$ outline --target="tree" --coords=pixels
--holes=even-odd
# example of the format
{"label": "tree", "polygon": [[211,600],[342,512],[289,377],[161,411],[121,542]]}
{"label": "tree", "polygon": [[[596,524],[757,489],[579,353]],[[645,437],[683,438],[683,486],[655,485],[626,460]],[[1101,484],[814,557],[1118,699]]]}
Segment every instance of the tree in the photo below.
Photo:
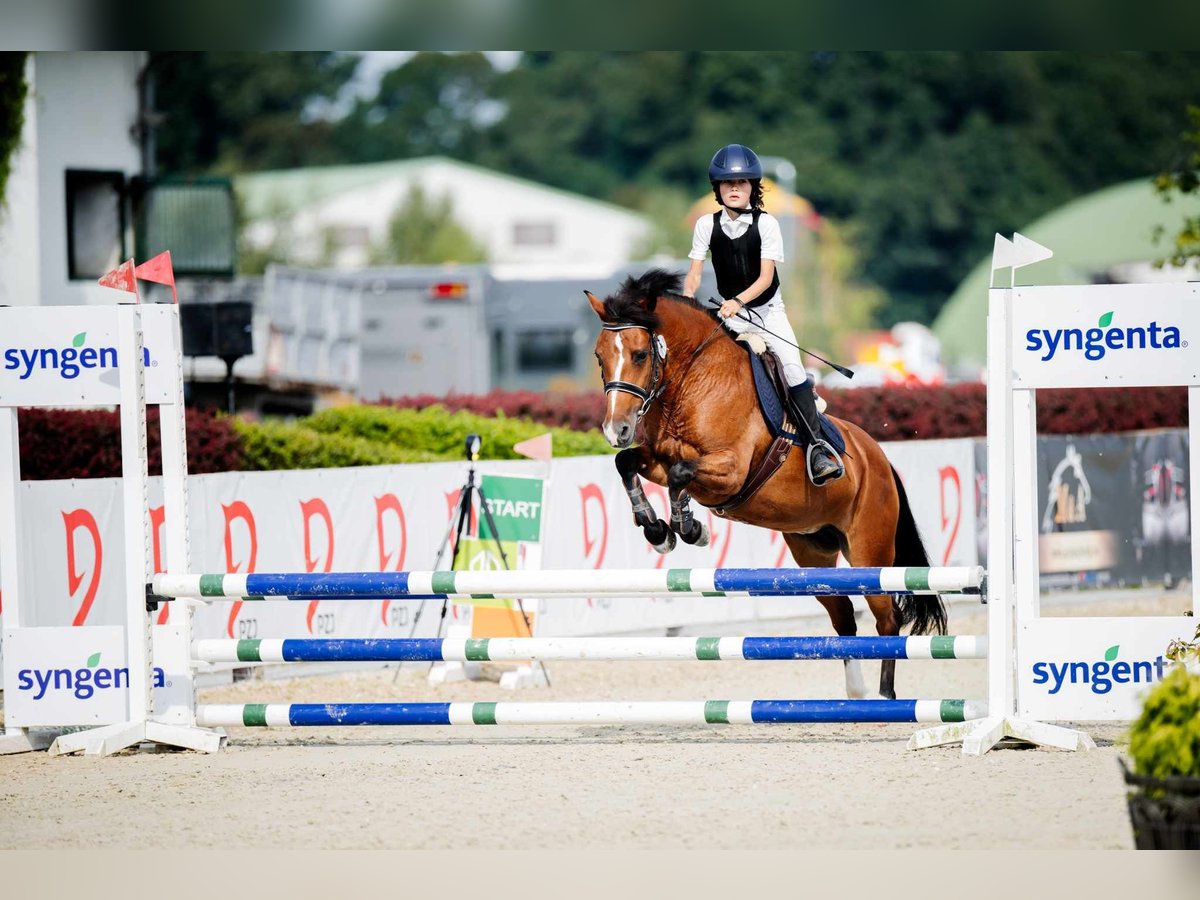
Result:
{"label": "tree", "polygon": [[379,161],[433,155],[443,155],[465,159],[477,155],[482,131],[501,112],[491,93],[496,73],[488,58],[479,52],[453,53],[421,52],[384,75],[373,98],[358,102],[346,118],[336,123],[338,147],[345,159],[356,161]]}
{"label": "tree", "polygon": [[4,208],[6,197],[6,186],[11,170],[11,159],[18,147],[24,123],[24,107],[27,91],[24,73],[27,52],[0,52],[0,210]]}
{"label": "tree", "polygon": [[358,56],[328,52],[249,53],[245,52],[155,52],[152,57],[152,71],[156,84],[156,107],[165,114],[165,122],[157,129],[158,165],[164,174],[196,174],[215,171],[238,172],[342,162],[334,146],[332,123],[313,114],[319,103],[333,104],[351,77],[358,63]]}
{"label": "tree", "polygon": [[[1155,191],[1169,203],[1175,196],[1193,195],[1200,191],[1200,106],[1189,105],[1186,111],[1191,125],[1181,136],[1181,149],[1173,167],[1159,174],[1155,180]],[[1177,233],[1172,236],[1172,247],[1160,265],[1185,266],[1191,261],[1200,257],[1200,216],[1185,216]],[[1159,227],[1155,237],[1156,241],[1162,239],[1165,229]]]}
{"label": "tree", "polygon": [[395,212],[389,222],[387,239],[385,245],[374,248],[371,261],[376,264],[426,264],[482,262],[486,260],[486,250],[454,219],[452,202],[448,197],[428,198],[419,186],[414,186],[409,191],[404,202]]}

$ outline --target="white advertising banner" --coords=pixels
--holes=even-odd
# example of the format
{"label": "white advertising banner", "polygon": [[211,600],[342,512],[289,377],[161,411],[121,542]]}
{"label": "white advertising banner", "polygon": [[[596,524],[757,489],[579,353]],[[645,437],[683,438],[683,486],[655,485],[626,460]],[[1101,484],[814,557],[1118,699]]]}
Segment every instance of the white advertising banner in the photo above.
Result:
{"label": "white advertising banner", "polygon": [[1131,721],[1139,715],[1145,693],[1161,680],[1172,663],[1164,657],[1164,650],[1173,639],[1190,639],[1196,630],[1194,617],[1138,617],[1092,618],[1065,617],[1036,619],[1021,623],[1017,637],[1018,657],[1018,715],[1042,721]]}
{"label": "white advertising banner", "polygon": [[[466,462],[192,476],[189,482],[190,535],[193,572],[386,571],[433,568],[467,472]],[[548,467],[534,460],[478,463],[478,476],[505,474],[547,477],[542,568],[778,567],[794,565],[779,534],[722,519],[697,506],[695,511],[713,534],[708,548],[680,545],[666,557],[653,552],[636,526],[611,456],[556,459]],[[123,620],[122,501],[117,478],[22,483],[24,583],[33,600],[22,604],[24,626],[120,625]],[[433,636],[438,630],[442,602],[381,599],[369,601],[218,601],[196,610],[195,638]],[[807,598],[543,599],[538,605],[537,633],[543,636],[613,634],[821,613],[817,601]],[[933,565],[975,565],[972,440],[894,443],[885,448],[902,475]],[[165,537],[161,478],[151,478],[152,568],[164,571]],[[667,491],[650,483],[646,493],[661,518],[668,517]],[[470,608],[450,605],[447,624],[465,624]],[[156,623],[171,624],[171,604],[161,605]],[[449,549],[439,567],[450,568]]]}
{"label": "white advertising banner", "polygon": [[1193,343],[1200,335],[1191,334],[1185,323],[1200,301],[1200,284],[1190,283],[1026,287],[1013,289],[1011,313],[1013,382],[1015,388],[1151,386],[1200,383],[1200,344]]}
{"label": "white advertising banner", "polygon": [[[72,307],[69,326],[65,327],[62,307],[21,307],[19,315],[4,316],[4,332],[0,339],[0,406],[118,406],[120,399],[117,339],[118,314],[122,308],[115,306]],[[174,307],[155,305],[141,306],[146,403],[151,404],[174,403],[169,379],[158,372],[160,365],[176,365]]]}
{"label": "white advertising banner", "polygon": [[[82,627],[25,627],[4,631],[5,717],[7,727],[111,724],[128,720],[129,671],[126,662],[125,630],[120,626],[86,626]],[[190,708],[192,675],[187,669],[188,660],[163,648],[179,646],[178,628],[153,628],[154,660],[152,693],[155,714],[182,722],[181,711]]]}

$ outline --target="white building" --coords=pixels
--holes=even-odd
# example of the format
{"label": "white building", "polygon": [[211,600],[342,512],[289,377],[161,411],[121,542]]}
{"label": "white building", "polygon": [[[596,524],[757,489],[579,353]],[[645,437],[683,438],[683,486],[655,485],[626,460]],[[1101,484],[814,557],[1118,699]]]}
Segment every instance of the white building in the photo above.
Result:
{"label": "white building", "polygon": [[95,282],[98,277],[133,255],[133,230],[128,213],[127,185],[143,168],[134,130],[138,119],[137,77],[146,56],[140,52],[30,53],[25,69],[28,90],[21,141],[13,156],[5,209],[0,209],[0,305],[112,303],[113,293]]}
{"label": "white building", "polygon": [[632,260],[652,228],[647,218],[620,207],[446,158],[434,157],[393,162],[286,170],[237,177],[236,187],[249,223],[244,236],[252,246],[263,247],[285,238],[293,264],[356,269],[369,264],[371,246],[385,243],[389,221],[415,186],[430,200],[449,198],[455,218],[484,248],[495,273],[545,271],[546,266],[608,270]]}

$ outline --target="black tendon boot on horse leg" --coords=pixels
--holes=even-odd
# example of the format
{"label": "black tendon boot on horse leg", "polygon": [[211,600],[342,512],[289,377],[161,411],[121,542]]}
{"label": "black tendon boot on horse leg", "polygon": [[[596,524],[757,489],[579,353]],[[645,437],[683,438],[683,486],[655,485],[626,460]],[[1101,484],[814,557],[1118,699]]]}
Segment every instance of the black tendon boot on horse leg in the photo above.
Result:
{"label": "black tendon boot on horse leg", "polygon": [[674,549],[676,545],[675,535],[666,522],[658,518],[647,498],[638,479],[638,469],[644,458],[644,448],[637,447],[623,450],[616,455],[615,462],[621,479],[631,503],[636,525],[642,528],[645,538],[658,553],[665,554]]}
{"label": "black tendon boot on horse leg", "polygon": [[671,527],[674,532],[678,533],[685,543],[701,547],[708,546],[710,537],[707,527],[695,519],[690,504],[690,498],[686,488],[695,476],[696,466],[694,462],[681,461],[673,465],[668,472],[668,482],[671,512]]}
{"label": "black tendon boot on horse leg", "polygon": [[821,429],[811,380],[807,380],[801,384],[789,388],[789,396],[793,410],[799,420],[797,424],[808,434],[809,442],[806,451],[807,467],[810,479],[814,485],[821,486],[828,482],[841,478],[844,474],[844,467],[833,448],[820,437]]}

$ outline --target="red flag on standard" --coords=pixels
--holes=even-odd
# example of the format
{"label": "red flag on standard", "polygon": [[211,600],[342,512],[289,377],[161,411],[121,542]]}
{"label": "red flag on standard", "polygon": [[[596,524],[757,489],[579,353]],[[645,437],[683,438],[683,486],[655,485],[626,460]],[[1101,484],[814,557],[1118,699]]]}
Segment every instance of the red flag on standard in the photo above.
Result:
{"label": "red flag on standard", "polygon": [[541,435],[518,443],[513,446],[514,451],[529,458],[549,461],[552,456],[552,432]]}
{"label": "red flag on standard", "polygon": [[134,260],[130,259],[98,279],[98,283],[103,286],[131,293],[137,295],[136,279],[134,273]]}
{"label": "red flag on standard", "polygon": [[137,266],[134,270],[136,277],[143,280],[170,286],[174,303],[178,302],[170,251],[165,251]]}

